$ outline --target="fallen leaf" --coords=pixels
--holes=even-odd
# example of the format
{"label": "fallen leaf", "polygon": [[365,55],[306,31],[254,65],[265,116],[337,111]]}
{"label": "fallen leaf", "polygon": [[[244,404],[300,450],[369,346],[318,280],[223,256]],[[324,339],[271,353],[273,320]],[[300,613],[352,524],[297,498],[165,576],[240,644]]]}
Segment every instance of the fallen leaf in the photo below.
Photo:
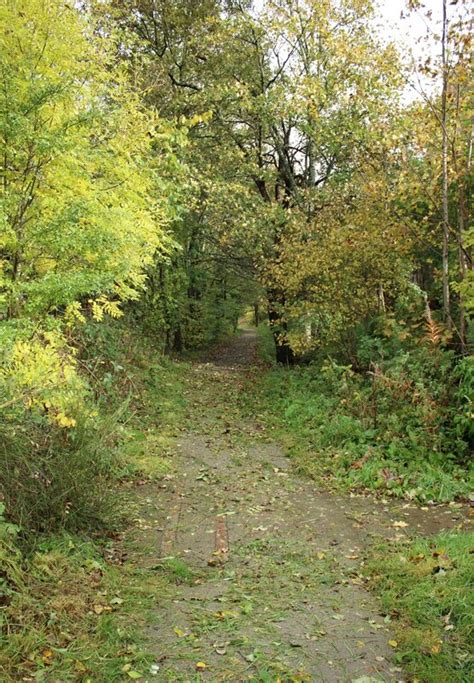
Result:
{"label": "fallen leaf", "polygon": [[207,666],[204,662],[200,661],[195,664],[195,666],[196,670],[201,671],[207,668]]}
{"label": "fallen leaf", "polygon": [[409,558],[411,562],[416,563],[418,563],[425,559],[425,555],[422,553],[418,554]]}
{"label": "fallen leaf", "polygon": [[235,612],[228,610],[224,610],[217,612],[213,613],[213,616],[218,619],[221,620],[225,619],[229,617],[234,618],[238,616]]}
{"label": "fallen leaf", "polygon": [[433,551],[432,556],[436,558],[437,557],[444,555],[445,555],[445,550],[444,548],[440,548]]}
{"label": "fallen leaf", "polygon": [[325,559],[326,555],[326,553],[322,551],[318,551],[316,554],[318,560],[322,560]]}
{"label": "fallen leaf", "polygon": [[398,646],[398,642],[395,640],[389,640],[388,643],[392,648],[397,648]]}
{"label": "fallen leaf", "polygon": [[408,523],[407,523],[403,521],[396,521],[393,523],[393,527],[398,528],[405,528],[409,526]]}
{"label": "fallen leaf", "polygon": [[43,650],[41,654],[41,658],[44,664],[49,665],[54,656],[54,654],[52,650],[47,648]]}
{"label": "fallen leaf", "polygon": [[140,672],[133,670],[129,670],[128,672],[127,670],[127,674],[131,679],[136,680],[142,678],[142,674]]}
{"label": "fallen leaf", "polygon": [[119,605],[123,604],[124,600],[118,597],[114,597],[110,602],[111,605]]}
{"label": "fallen leaf", "polygon": [[213,645],[215,652],[220,655],[224,655],[227,653],[226,646],[228,645],[228,641],[224,642],[222,642],[216,641]]}

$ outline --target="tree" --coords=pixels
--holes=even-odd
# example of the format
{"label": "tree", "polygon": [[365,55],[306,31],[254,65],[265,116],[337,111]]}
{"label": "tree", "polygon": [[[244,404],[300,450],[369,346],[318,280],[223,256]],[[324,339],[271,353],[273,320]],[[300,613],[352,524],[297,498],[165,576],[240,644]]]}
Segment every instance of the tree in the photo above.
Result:
{"label": "tree", "polygon": [[[410,162],[416,170],[417,176],[411,178],[411,187],[406,186],[405,195],[413,205],[425,206],[424,224],[430,226],[431,231],[422,238],[430,242],[433,254],[440,251],[443,318],[447,328],[452,333],[454,342],[462,351],[466,352],[467,336],[466,312],[471,308],[472,294],[472,224],[472,208],[469,198],[469,190],[472,186],[472,76],[471,72],[472,44],[472,19],[469,12],[469,3],[460,2],[452,9],[442,0],[440,4],[441,12],[441,37],[437,36],[430,23],[431,16],[424,17],[429,30],[426,40],[439,42],[439,58],[429,56],[413,66],[415,86],[424,104],[413,108],[411,122],[412,139],[416,141],[412,151],[415,155]],[[436,221],[441,230],[442,237],[437,239],[431,230]],[[422,11],[419,2],[408,2],[412,11]]]}
{"label": "tree", "polygon": [[192,3],[181,0],[150,0],[146,2],[115,0],[110,11],[120,26],[127,24],[137,38],[136,54],[147,54],[145,78],[150,88],[149,100],[169,116],[210,112],[208,125],[195,128],[187,156],[199,189],[204,242],[214,240],[219,246],[219,258],[244,264],[247,274],[255,274],[267,293],[269,317],[275,339],[277,358],[282,363],[292,362],[294,355],[288,340],[287,298],[286,287],[275,275],[283,256],[283,243],[287,234],[294,236],[298,224],[301,244],[307,243],[306,232],[317,223],[322,211],[335,199],[334,206],[341,206],[343,195],[350,202],[349,178],[365,163],[363,157],[372,146],[377,119],[390,114],[390,94],[395,83],[396,61],[392,48],[382,49],[372,37],[368,23],[371,16],[370,3],[281,0],[266,3],[260,12],[252,8],[251,3]]}
{"label": "tree", "polygon": [[[45,348],[71,376],[75,365],[70,348],[63,337],[64,323],[82,319],[85,308],[100,320],[105,313],[120,316],[120,302],[137,297],[145,282],[145,267],[153,261],[155,253],[171,246],[164,229],[170,211],[169,190],[164,169],[173,156],[170,145],[174,130],[142,107],[136,93],[130,88],[125,70],[114,60],[114,41],[98,34],[90,17],[62,0],[3,0],[0,4],[1,33],[0,156],[2,161],[0,212],[0,312],[3,362],[6,368],[3,378],[6,393],[22,398],[30,380],[34,393],[46,384],[35,379],[42,356],[39,347]],[[15,390],[15,364],[21,356],[23,379]],[[48,411],[65,423],[63,406],[58,398],[57,409]]]}

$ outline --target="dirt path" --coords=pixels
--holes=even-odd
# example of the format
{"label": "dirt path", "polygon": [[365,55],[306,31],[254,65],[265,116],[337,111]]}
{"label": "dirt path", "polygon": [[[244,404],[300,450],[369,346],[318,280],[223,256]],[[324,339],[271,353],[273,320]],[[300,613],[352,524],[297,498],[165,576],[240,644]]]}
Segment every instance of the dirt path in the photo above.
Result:
{"label": "dirt path", "polygon": [[175,475],[158,484],[142,487],[141,525],[134,538],[135,556],[148,571],[167,572],[177,586],[157,607],[146,635],[157,662],[155,681],[286,681],[345,682],[404,681],[403,674],[394,662],[390,625],[379,612],[376,600],[364,589],[363,553],[377,537],[390,538],[407,534],[433,532],[454,523],[458,512],[448,508],[426,511],[402,503],[394,504],[363,497],[337,496],[317,489],[315,484],[292,473],[289,461],[255,418],[245,418],[235,399],[242,387],[247,369],[255,361],[255,336],[248,331],[192,369],[188,381],[189,421],[176,446]]}

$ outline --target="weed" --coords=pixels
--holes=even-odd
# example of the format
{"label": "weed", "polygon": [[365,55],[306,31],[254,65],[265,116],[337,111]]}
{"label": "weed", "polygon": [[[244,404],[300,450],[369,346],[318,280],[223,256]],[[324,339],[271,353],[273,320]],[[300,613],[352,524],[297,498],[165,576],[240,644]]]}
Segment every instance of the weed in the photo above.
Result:
{"label": "weed", "polygon": [[310,476],[346,488],[365,488],[408,499],[446,501],[467,496],[472,488],[472,465],[467,458],[471,428],[465,414],[470,411],[469,395],[472,382],[471,365],[466,362],[457,365],[453,376],[453,358],[440,350],[432,358],[423,348],[409,355],[402,353],[376,366],[370,374],[356,373],[350,365],[340,365],[330,360],[292,369],[274,368],[253,384],[254,406],[261,414],[263,405],[266,409],[262,418],[285,445],[297,469]]}
{"label": "weed", "polygon": [[152,569],[165,575],[169,581],[178,584],[186,584],[191,585],[197,580],[197,574],[189,568],[185,561],[179,558],[165,558],[163,561],[153,567]]}
{"label": "weed", "polygon": [[367,567],[371,577],[371,585],[381,598],[383,609],[391,618],[396,632],[398,659],[413,677],[425,683],[437,683],[448,680],[452,683],[466,683],[472,680],[474,670],[471,650],[474,624],[474,606],[472,586],[474,579],[471,556],[474,539],[474,534],[449,532],[427,539],[418,539],[407,544],[386,544],[375,548]]}
{"label": "weed", "polygon": [[142,671],[147,670],[148,660],[142,653],[137,639],[139,612],[143,612],[148,602],[153,602],[164,589],[166,582],[145,582],[142,574],[131,567],[121,570],[106,563],[97,548],[91,542],[76,536],[61,535],[46,537],[31,556],[22,558],[17,551],[10,558],[3,601],[3,638],[0,657],[0,669],[2,681],[14,683],[19,680],[48,681],[52,680],[73,681],[89,679],[108,681],[122,680],[127,669]]}

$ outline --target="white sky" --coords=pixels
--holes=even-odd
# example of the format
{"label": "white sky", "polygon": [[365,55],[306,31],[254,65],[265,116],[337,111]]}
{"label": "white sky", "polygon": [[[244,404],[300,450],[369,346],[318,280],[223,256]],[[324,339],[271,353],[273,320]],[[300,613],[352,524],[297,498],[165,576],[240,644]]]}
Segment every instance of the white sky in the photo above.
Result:
{"label": "white sky", "polygon": [[[423,48],[418,47],[418,40],[427,35],[429,30],[434,31],[441,18],[442,10],[442,0],[423,0],[425,11],[412,12],[408,13],[406,9],[406,0],[374,0],[376,11],[380,18],[381,31],[383,35],[410,49],[419,54],[420,49],[428,49],[426,43]],[[427,11],[431,11],[433,16],[432,20],[428,25],[421,15]],[[254,0],[254,5],[258,12],[264,4],[265,0]],[[449,4],[448,13],[452,15],[456,12],[456,8]],[[433,52],[439,47],[431,39],[431,51]],[[410,17],[403,19],[399,18],[402,12]]]}
{"label": "white sky", "polygon": [[[379,19],[381,35],[388,40],[393,40],[397,45],[401,53],[411,61],[417,62],[430,56],[433,62],[440,58],[441,45],[440,43],[442,12],[442,0],[422,0],[423,8],[417,11],[407,12],[405,0],[374,0]],[[418,75],[411,79],[411,86],[408,84],[404,95],[407,100],[419,97],[420,86],[426,92],[430,92],[436,83]],[[457,6],[449,3],[447,8],[448,22],[453,22],[462,15],[466,18],[466,13],[470,13],[474,4],[470,8],[468,3],[460,2]],[[431,12],[431,17],[425,16]]]}
{"label": "white sky", "polygon": [[[442,17],[442,0],[423,0],[425,11],[407,12],[405,0],[379,0],[375,2],[377,12],[380,16],[382,33],[400,45],[414,51],[419,56],[422,51],[435,52],[438,47],[432,37],[428,43],[419,44],[419,40],[427,36],[430,31],[435,31]],[[423,15],[428,11],[432,11],[432,20],[427,22]],[[403,12],[406,18],[400,18]],[[452,14],[452,7],[450,8]]]}
{"label": "white sky", "polygon": [[[414,59],[416,63],[421,59],[429,56],[434,61],[440,57],[440,41],[442,10],[442,0],[422,0],[422,9],[408,12],[406,0],[373,0],[376,18],[376,23],[379,27],[380,34],[384,40],[395,42],[408,63]],[[466,3],[460,2],[456,5],[448,4],[448,21],[453,21],[460,12],[470,12],[469,2],[474,6],[474,0],[470,0]],[[417,96],[414,89],[407,85],[405,96],[409,100]],[[421,83],[424,90],[429,90],[433,87],[433,83],[422,79]],[[261,9],[266,0],[254,0],[254,5],[257,12]],[[418,91],[419,85],[414,78],[413,84]],[[431,12],[431,18],[425,16]]]}
{"label": "white sky", "polygon": [[[405,0],[374,0],[377,13],[380,17],[382,25],[382,34],[394,40],[400,45],[414,51],[415,56],[432,55],[437,55],[440,50],[439,41],[435,40],[435,35],[440,36],[441,30],[442,8],[442,0],[422,0],[423,9],[417,11],[407,12]],[[448,22],[452,22],[461,16],[469,18],[473,16],[474,2],[470,0],[472,4],[460,2],[456,5],[449,2],[447,8]],[[431,11],[431,20],[425,16]],[[405,14],[405,18],[401,18],[401,13]]]}

